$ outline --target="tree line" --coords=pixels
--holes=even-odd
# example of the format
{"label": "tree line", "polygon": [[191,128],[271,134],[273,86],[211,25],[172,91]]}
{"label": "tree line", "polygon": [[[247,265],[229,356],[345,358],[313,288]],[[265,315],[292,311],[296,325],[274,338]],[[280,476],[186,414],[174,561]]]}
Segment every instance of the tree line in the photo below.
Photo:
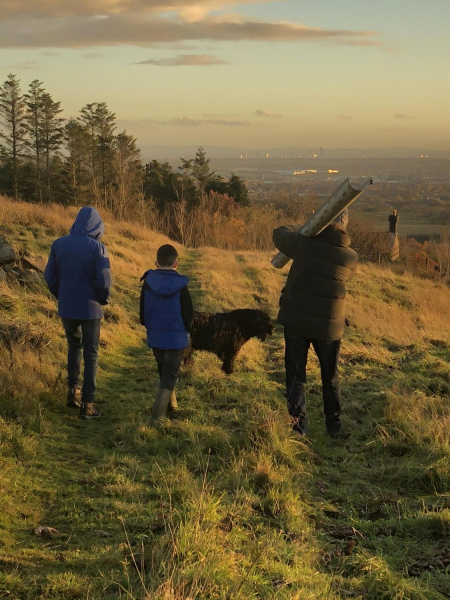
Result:
{"label": "tree line", "polygon": [[120,217],[126,217],[139,206],[150,204],[160,212],[173,214],[177,205],[182,203],[189,210],[202,204],[203,198],[211,193],[227,196],[243,207],[249,205],[248,192],[242,179],[233,174],[228,181],[212,171],[204,150],[200,147],[194,159],[182,159],[178,170],[174,170],[169,163],[153,160],[144,165],[136,138],[124,131],[117,132],[116,116],[105,102],[90,103],[81,108],[78,116],[65,119],[61,117],[61,103],[57,101],[45,90],[43,82],[36,79],[31,82],[26,93],[22,92],[20,81],[15,74],[9,74],[0,89],[0,193],[14,197],[42,203],[51,202],[79,205],[88,203],[104,207]]}

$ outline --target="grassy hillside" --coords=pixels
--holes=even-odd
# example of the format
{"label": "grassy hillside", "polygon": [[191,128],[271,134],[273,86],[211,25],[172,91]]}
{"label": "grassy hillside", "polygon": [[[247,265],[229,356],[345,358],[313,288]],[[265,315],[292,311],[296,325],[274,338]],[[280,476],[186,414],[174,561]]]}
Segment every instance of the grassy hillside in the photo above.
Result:
{"label": "grassy hillside", "polygon": [[[433,600],[450,598],[450,304],[448,287],[365,265],[350,286],[349,321],[342,352],[344,424],[352,436],[342,442],[325,437],[317,360],[311,357],[308,386],[312,431],[308,440],[301,440],[290,431],[283,395],[283,348],[281,328],[263,344],[252,339],[243,349],[234,375],[225,376],[215,355],[197,352],[193,366],[182,374],[178,387],[180,413],[156,431],[147,426],[157,382],[155,364],[144,342],[144,332],[138,322],[139,276],[153,264],[156,249],[166,238],[135,225],[107,220],[105,241],[110,252],[115,285],[112,301],[105,314],[99,372],[99,398],[104,416],[97,422],[83,422],[65,407],[65,343],[53,300],[41,280],[26,288],[12,281],[0,284],[0,597],[19,600],[50,599],[295,599],[304,600],[350,598]],[[206,310],[226,310],[238,307],[263,307],[274,316],[284,274],[272,269],[265,253],[181,249],[180,271],[190,275],[195,307]],[[45,258],[52,240],[68,231],[76,210],[15,204],[2,199],[0,203],[0,230],[22,255]],[[53,527],[59,532],[47,539],[32,533],[38,525]]]}

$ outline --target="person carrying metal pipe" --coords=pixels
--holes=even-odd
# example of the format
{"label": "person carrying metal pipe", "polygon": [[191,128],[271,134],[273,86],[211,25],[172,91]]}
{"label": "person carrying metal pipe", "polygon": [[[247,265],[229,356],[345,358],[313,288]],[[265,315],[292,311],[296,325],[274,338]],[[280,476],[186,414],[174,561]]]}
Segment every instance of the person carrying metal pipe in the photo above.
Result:
{"label": "person carrying metal pipe", "polygon": [[273,240],[276,248],[293,262],[284,288],[281,295],[278,321],[284,326],[285,346],[286,393],[289,414],[294,418],[294,430],[303,436],[308,434],[309,420],[306,415],[306,399],[305,390],[308,350],[312,344],[320,362],[326,430],[331,437],[337,437],[341,431],[340,385],[338,371],[339,352],[345,324],[346,284],[355,273],[358,258],[356,253],[350,246],[350,239],[347,232],[348,210],[346,209],[316,236],[310,238],[301,232],[302,226],[283,226],[273,230]]}

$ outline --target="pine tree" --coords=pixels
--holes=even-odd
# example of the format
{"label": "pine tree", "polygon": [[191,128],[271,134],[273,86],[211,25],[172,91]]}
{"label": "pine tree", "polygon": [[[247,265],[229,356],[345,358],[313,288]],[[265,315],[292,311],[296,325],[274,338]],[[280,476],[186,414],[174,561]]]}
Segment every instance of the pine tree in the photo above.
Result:
{"label": "pine tree", "polygon": [[65,171],[67,178],[67,192],[72,203],[79,204],[83,202],[87,189],[89,181],[90,141],[90,137],[86,129],[80,122],[75,119],[71,119],[66,124],[64,128],[64,139],[67,155],[65,162]]}
{"label": "pine tree", "polygon": [[193,177],[198,181],[202,191],[204,192],[208,181],[215,176],[214,172],[210,170],[210,159],[206,159],[206,153],[200,145],[194,159],[186,160],[188,159],[181,159],[182,163],[179,169],[183,171],[185,175]]}
{"label": "pine tree", "polygon": [[42,143],[42,147],[45,160],[47,180],[47,200],[52,201],[52,158],[59,155],[64,138],[64,133],[63,126],[64,120],[58,116],[62,111],[60,107],[61,102],[55,102],[49,93],[44,93],[42,100],[42,122],[40,132]]}
{"label": "pine tree", "polygon": [[97,190],[97,132],[95,110],[96,112],[97,103],[90,103],[81,109],[79,120],[89,137],[89,145],[90,165],[92,180],[92,190],[95,197]]}
{"label": "pine tree", "polygon": [[4,161],[10,163],[12,174],[12,190],[15,198],[17,201],[19,194],[18,176],[20,164],[20,160],[26,148],[26,136],[27,132],[26,113],[26,101],[21,91],[20,82],[16,75],[9,73],[6,82],[0,88],[0,116],[3,122],[6,132],[1,132],[0,135],[4,140],[5,144],[2,148],[2,157]]}
{"label": "pine tree", "polygon": [[143,178],[143,174],[140,151],[136,145],[137,139],[123,131],[114,138],[113,149],[115,152],[113,161],[114,175],[115,198],[114,207],[122,219],[127,206],[135,199],[137,194],[142,191]]}
{"label": "pine tree", "polygon": [[41,137],[42,127],[42,102],[44,93],[43,83],[36,79],[29,84],[29,92],[25,95],[27,110],[26,120],[27,124],[27,129],[29,136],[29,147],[35,160],[36,170],[36,180],[37,196],[41,204],[43,198],[42,191],[42,154],[43,146]]}
{"label": "pine tree", "polygon": [[250,203],[248,194],[248,190],[243,179],[236,175],[232,175],[230,179],[228,184],[229,190],[228,194],[239,204],[242,206],[249,206]]}
{"label": "pine tree", "polygon": [[85,128],[89,135],[90,157],[90,165],[92,176],[92,182],[94,197],[98,192],[99,179],[102,188],[105,204],[107,204],[108,194],[108,186],[111,181],[113,172],[112,165],[114,154],[113,143],[116,124],[116,119],[115,114],[110,112],[106,103],[93,103],[87,105],[80,110],[81,114],[79,120]]}
{"label": "pine tree", "polygon": [[114,156],[114,132],[116,128],[116,118],[115,114],[110,112],[106,103],[98,103],[95,114],[98,137],[98,154],[100,166],[100,171],[102,179],[103,197],[106,205],[108,200],[108,185],[111,181],[113,172],[112,164]]}

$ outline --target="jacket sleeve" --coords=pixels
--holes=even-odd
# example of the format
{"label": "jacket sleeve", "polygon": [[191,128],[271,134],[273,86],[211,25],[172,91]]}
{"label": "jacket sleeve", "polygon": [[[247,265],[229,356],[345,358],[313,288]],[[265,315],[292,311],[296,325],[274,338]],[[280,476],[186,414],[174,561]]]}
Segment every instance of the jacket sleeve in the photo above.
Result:
{"label": "jacket sleeve", "polygon": [[107,305],[109,301],[110,291],[112,284],[109,256],[106,248],[103,244],[99,244],[97,253],[95,259],[95,287],[100,300],[100,304]]}
{"label": "jacket sleeve", "polygon": [[145,290],[150,289],[146,281],[145,280],[141,288],[140,299],[140,324],[144,326],[145,326],[144,306],[145,296]]}
{"label": "jacket sleeve", "polygon": [[48,261],[44,273],[44,277],[47,283],[49,289],[52,295],[56,298],[58,298],[59,286],[59,277],[55,252],[54,243],[52,245]]}
{"label": "jacket sleeve", "polygon": [[189,290],[187,286],[185,286],[180,293],[181,313],[184,324],[188,332],[190,331],[193,317],[193,305]]}
{"label": "jacket sleeve", "polygon": [[291,259],[294,258],[297,253],[297,233],[301,227],[300,225],[288,225],[286,226],[281,226],[273,231],[273,242],[277,249]]}

